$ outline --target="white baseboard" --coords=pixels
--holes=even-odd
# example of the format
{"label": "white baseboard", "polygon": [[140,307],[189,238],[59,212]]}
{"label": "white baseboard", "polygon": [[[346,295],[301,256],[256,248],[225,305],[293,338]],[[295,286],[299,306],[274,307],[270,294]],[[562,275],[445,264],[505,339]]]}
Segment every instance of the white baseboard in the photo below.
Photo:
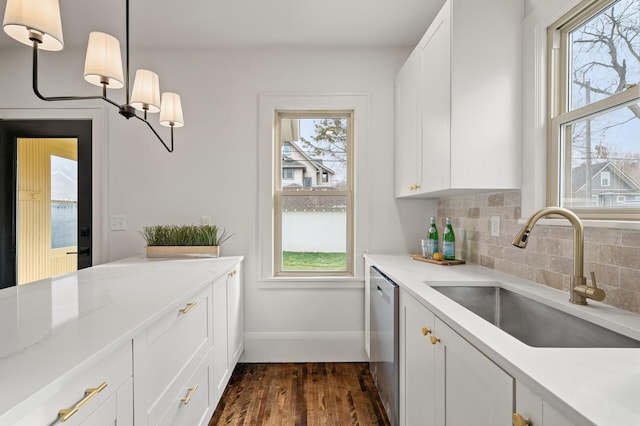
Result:
{"label": "white baseboard", "polygon": [[364,332],[244,332],[244,352],[241,362],[253,363],[300,362],[368,362],[368,358],[364,350]]}

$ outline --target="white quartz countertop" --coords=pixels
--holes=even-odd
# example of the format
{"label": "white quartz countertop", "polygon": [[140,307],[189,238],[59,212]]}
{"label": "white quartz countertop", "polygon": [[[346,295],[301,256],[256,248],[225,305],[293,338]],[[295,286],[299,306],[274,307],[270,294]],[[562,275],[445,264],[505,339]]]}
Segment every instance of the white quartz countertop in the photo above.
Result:
{"label": "white quartz countertop", "polygon": [[38,404],[57,390],[60,384],[92,362],[118,349],[155,320],[175,308],[242,261],[244,257],[230,257],[157,260],[135,257],[101,265],[53,278],[0,290],[0,426],[24,415],[25,410]]}
{"label": "white quartz countertop", "polygon": [[569,313],[640,340],[640,315],[620,310],[601,303],[590,301],[588,306],[573,305],[568,302],[568,293],[475,265],[443,266],[412,260],[409,255],[388,255],[366,254],[365,258],[380,269],[403,289],[413,295],[442,320],[509,373],[554,406],[560,401],[572,408],[562,407],[563,413],[579,424],[585,424],[585,419],[599,425],[640,425],[640,349],[630,348],[559,348],[531,347],[504,332],[430,287],[429,283],[462,282],[466,285],[484,285],[488,282],[498,282],[500,286],[512,290]]}

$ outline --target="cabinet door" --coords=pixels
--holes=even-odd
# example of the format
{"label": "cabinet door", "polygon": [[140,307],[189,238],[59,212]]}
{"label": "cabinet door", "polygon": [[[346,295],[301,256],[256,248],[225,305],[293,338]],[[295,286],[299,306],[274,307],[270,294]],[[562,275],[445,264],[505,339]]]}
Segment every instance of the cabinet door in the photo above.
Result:
{"label": "cabinet door", "polygon": [[212,310],[211,288],[207,286],[202,292],[188,299],[154,322],[145,330],[134,338],[133,354],[135,385],[134,392],[136,425],[153,425],[154,423],[150,416],[158,400],[169,386],[183,375],[187,366],[197,362],[210,352],[212,339],[210,322]]}
{"label": "cabinet door", "polygon": [[451,79],[450,75],[451,41],[451,28],[450,5],[448,1],[441,10],[425,35],[426,42],[420,51],[421,69],[421,86],[422,112],[421,116],[422,134],[422,152],[421,163],[422,171],[421,192],[436,191],[450,187],[451,113]]}
{"label": "cabinet door", "polygon": [[418,189],[421,178],[420,174],[421,146],[420,99],[420,61],[415,57],[411,57],[396,76],[396,113],[395,148],[395,194],[397,198],[414,194]]}
{"label": "cabinet door", "polygon": [[434,315],[410,296],[401,290],[400,295],[399,342],[400,346],[400,424],[408,426],[418,425],[427,426],[435,424],[435,350],[429,339],[434,326]]}
{"label": "cabinet door", "polygon": [[[75,425],[85,424],[90,425],[106,425],[111,424],[109,419],[117,417],[118,413],[110,407],[114,407],[116,394],[120,394],[117,401],[120,405],[122,424],[132,424],[133,406],[133,397],[131,393],[132,364],[131,359],[131,346],[129,342],[105,358],[91,363],[87,370],[67,383],[62,383],[55,394],[43,401],[38,407],[34,407],[27,416],[17,422],[10,423],[15,426],[50,425],[56,424]],[[63,421],[59,414],[60,410],[68,410],[68,419]]]}
{"label": "cabinet door", "polygon": [[217,279],[213,284],[213,294],[212,298],[213,314],[213,357],[214,385],[215,405],[219,400],[223,392],[230,375],[229,366],[228,343],[228,321],[227,298],[227,277],[226,275]]}
{"label": "cabinet door", "polygon": [[547,402],[543,401],[541,397],[520,382],[516,380],[516,405],[515,414],[521,416],[521,418],[530,422],[531,426],[573,426],[574,424],[561,414]]}
{"label": "cabinet door", "polygon": [[508,426],[512,425],[514,379],[510,376],[454,331],[443,322],[436,317],[434,334],[439,340],[435,346],[436,350],[436,382],[438,387],[444,390],[444,411],[440,411],[443,406],[436,401],[436,423],[451,426],[463,426],[471,424],[482,426]]}
{"label": "cabinet door", "polygon": [[127,382],[119,388],[117,392],[114,394],[82,422],[82,426],[133,426],[133,379],[129,378]]}
{"label": "cabinet door", "polygon": [[239,263],[232,271],[227,274],[227,286],[228,330],[228,359],[230,363],[231,372],[241,355],[243,350],[243,341],[244,337],[243,332],[243,309],[242,286],[241,267]]}
{"label": "cabinet door", "polygon": [[209,384],[211,365],[211,358],[209,356],[204,358],[194,371],[187,377],[180,377],[181,381],[172,383],[168,389],[159,399],[150,413],[150,425],[157,426],[170,426],[174,425],[203,426],[208,424],[214,409],[212,402],[213,398]]}
{"label": "cabinet door", "polygon": [[[118,420],[117,405],[117,396],[114,394],[91,414],[85,421],[80,424],[83,426],[115,426],[119,424]],[[129,424],[133,423],[131,418]]]}

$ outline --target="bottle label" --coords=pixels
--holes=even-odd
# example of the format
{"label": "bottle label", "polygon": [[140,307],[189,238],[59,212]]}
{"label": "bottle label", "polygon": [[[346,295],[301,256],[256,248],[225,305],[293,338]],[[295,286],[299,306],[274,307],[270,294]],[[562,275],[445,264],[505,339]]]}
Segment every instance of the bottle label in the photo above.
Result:
{"label": "bottle label", "polygon": [[450,260],[455,258],[455,242],[447,241],[443,241],[442,245],[443,247],[443,258],[448,259]]}

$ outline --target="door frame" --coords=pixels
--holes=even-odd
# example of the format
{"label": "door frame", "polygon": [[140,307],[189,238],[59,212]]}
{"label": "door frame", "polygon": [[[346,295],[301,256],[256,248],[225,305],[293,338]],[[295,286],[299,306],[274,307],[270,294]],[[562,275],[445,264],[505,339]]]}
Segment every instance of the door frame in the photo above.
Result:
{"label": "door frame", "polygon": [[[103,263],[108,252],[108,231],[106,221],[102,219],[107,217],[108,209],[108,155],[109,151],[108,140],[108,112],[103,106],[94,108],[62,109],[0,109],[0,120],[91,120],[91,127],[92,153],[91,157],[92,195],[91,207],[92,215],[91,221],[92,227],[92,265]],[[0,281],[0,289],[3,285]]]}

